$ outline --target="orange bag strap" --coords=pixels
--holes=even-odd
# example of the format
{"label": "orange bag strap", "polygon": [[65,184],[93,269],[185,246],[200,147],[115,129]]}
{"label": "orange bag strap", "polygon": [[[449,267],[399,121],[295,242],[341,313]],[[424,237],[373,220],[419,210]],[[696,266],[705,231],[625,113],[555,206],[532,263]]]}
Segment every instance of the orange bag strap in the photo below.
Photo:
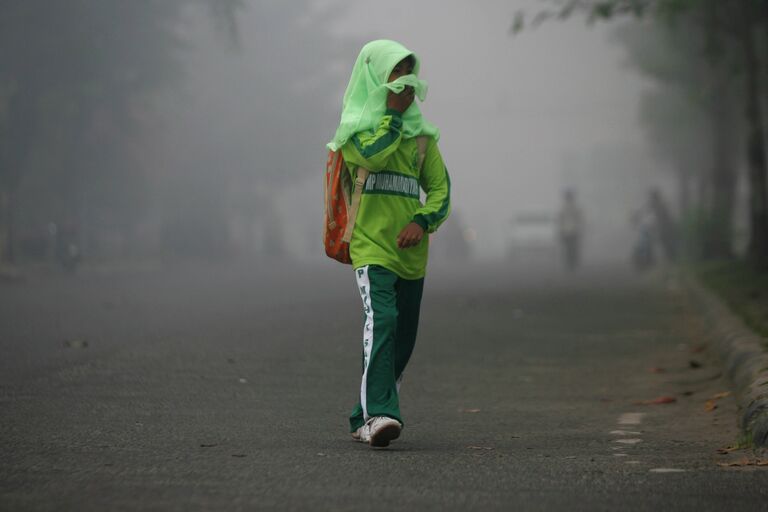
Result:
{"label": "orange bag strap", "polygon": [[335,222],[332,210],[332,194],[339,191],[332,190],[332,184],[331,179],[337,167],[339,167],[342,162],[340,151],[336,151],[329,154],[328,162],[327,162],[324,186],[325,200],[325,216],[330,224],[327,228],[334,229],[335,227]]}
{"label": "orange bag strap", "polygon": [[369,170],[358,167],[352,195],[350,208],[348,212],[347,224],[341,242],[350,243],[355,224],[356,218],[360,203],[363,187],[369,174]]}
{"label": "orange bag strap", "polygon": [[[347,225],[342,238],[342,242],[349,243],[355,226],[356,218],[360,203],[363,187],[370,171],[363,168],[358,168],[353,190],[350,208],[348,212]],[[427,136],[420,136],[416,138],[419,155],[419,169],[421,169],[426,155],[426,151],[429,139]]]}
{"label": "orange bag strap", "polygon": [[426,155],[426,151],[429,139],[428,136],[417,136],[416,140],[418,148],[419,158],[418,166],[419,170],[422,168],[424,160]]}

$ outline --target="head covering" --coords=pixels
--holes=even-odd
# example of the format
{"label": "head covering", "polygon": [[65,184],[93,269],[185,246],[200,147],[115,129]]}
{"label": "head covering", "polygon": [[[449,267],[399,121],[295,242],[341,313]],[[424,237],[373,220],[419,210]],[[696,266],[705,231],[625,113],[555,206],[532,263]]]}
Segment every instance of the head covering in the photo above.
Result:
{"label": "head covering", "polygon": [[[361,50],[353,69],[343,100],[340,124],[332,141],[327,144],[328,148],[336,152],[353,134],[363,131],[375,129],[385,112],[388,91],[401,92],[405,85],[413,86],[419,100],[424,101],[427,90],[427,83],[417,78],[421,62],[416,55],[399,43],[389,40],[376,40],[366,44]],[[403,114],[403,125],[402,132],[405,139],[423,135],[429,135],[439,139],[439,129],[424,119],[415,101]],[[386,83],[395,65],[408,56],[412,56],[414,61],[413,74],[400,77],[391,83]]]}

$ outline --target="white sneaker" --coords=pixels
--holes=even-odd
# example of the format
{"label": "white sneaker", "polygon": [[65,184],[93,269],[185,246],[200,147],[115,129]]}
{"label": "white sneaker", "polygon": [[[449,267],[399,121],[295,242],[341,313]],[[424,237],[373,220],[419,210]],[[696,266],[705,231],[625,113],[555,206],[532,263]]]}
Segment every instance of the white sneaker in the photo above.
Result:
{"label": "white sneaker", "polygon": [[366,430],[365,425],[356,430],[356,431],[352,432],[351,435],[354,441],[363,442],[368,442],[368,440],[363,441],[363,431]]}
{"label": "white sneaker", "polygon": [[397,420],[383,416],[378,416],[369,419],[364,426],[359,429],[360,435],[360,441],[366,442],[373,447],[387,447],[391,441],[398,438],[401,432],[402,426]]}

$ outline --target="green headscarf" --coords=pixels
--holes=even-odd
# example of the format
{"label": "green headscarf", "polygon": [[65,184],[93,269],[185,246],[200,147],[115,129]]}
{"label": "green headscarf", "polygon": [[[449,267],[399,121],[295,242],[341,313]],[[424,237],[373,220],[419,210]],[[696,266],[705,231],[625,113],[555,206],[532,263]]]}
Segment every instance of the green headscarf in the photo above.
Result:
{"label": "green headscarf", "polygon": [[[353,69],[343,100],[340,124],[332,141],[326,146],[335,152],[355,133],[375,129],[385,112],[388,91],[401,92],[405,85],[413,86],[417,97],[423,102],[426,97],[427,83],[417,78],[421,62],[416,55],[399,43],[389,40],[376,40],[366,44],[361,50]],[[438,139],[440,130],[423,118],[415,100],[403,114],[403,137],[410,138],[422,135],[428,135]],[[414,60],[413,74],[404,76],[388,84],[387,80],[396,64],[408,56],[412,56]]]}

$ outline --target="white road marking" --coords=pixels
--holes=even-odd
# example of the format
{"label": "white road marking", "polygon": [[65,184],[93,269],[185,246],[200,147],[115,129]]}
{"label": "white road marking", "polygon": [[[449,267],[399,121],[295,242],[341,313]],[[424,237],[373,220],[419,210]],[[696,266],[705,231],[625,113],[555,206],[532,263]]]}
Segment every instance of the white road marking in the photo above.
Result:
{"label": "white road marking", "polygon": [[619,417],[618,422],[621,425],[638,425],[642,422],[643,418],[647,413],[632,413],[624,413]]}
{"label": "white road marking", "polygon": [[633,445],[642,442],[642,439],[636,438],[624,438],[620,439],[617,439],[613,441],[617,443],[628,444]]}
{"label": "white road marking", "polygon": [[[630,412],[632,413],[625,413],[620,415],[617,421],[618,425],[640,425],[646,413]],[[635,445],[642,442],[642,439],[635,437],[622,437],[618,439],[614,439],[614,443],[619,443],[623,445]],[[643,432],[618,429],[610,431],[610,435],[619,436],[640,436]],[[614,457],[628,457],[628,454],[618,451],[625,449],[625,446],[614,446],[610,448],[619,452],[613,454]],[[624,462],[628,464],[640,464],[639,460],[630,460]]]}

